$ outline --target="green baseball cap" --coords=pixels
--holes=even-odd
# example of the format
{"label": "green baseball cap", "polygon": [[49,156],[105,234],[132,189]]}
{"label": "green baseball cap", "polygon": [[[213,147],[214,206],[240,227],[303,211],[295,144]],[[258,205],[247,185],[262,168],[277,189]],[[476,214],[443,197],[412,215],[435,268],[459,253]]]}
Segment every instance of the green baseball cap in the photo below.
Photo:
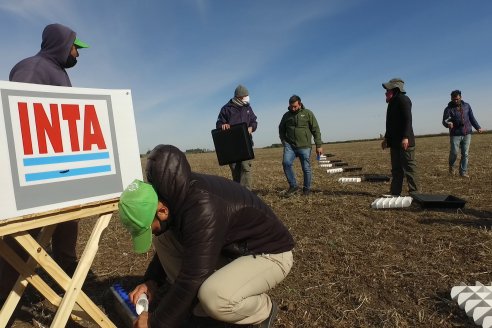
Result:
{"label": "green baseball cap", "polygon": [[73,44],[77,47],[75,48],[89,48],[89,45],[86,43],[77,38],[76,37]]}
{"label": "green baseball cap", "polygon": [[158,205],[158,196],[151,184],[135,179],[121,194],[118,206],[120,220],[123,225],[131,234],[133,244],[133,248],[136,253],[145,253],[150,249],[152,241],[152,232],[151,225],[155,217]]}

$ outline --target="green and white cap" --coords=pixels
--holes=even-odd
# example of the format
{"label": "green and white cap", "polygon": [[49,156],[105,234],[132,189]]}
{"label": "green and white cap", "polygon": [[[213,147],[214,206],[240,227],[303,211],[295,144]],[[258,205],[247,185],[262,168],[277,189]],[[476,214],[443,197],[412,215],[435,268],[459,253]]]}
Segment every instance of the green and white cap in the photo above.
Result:
{"label": "green and white cap", "polygon": [[145,253],[150,249],[152,242],[152,232],[151,225],[155,217],[158,205],[158,196],[151,184],[135,179],[121,194],[118,206],[119,210],[119,217],[121,222],[131,235],[133,244],[133,248],[136,253]]}
{"label": "green and white cap", "polygon": [[89,48],[89,45],[86,43],[77,38],[76,37],[74,41],[73,45],[74,44],[76,48]]}

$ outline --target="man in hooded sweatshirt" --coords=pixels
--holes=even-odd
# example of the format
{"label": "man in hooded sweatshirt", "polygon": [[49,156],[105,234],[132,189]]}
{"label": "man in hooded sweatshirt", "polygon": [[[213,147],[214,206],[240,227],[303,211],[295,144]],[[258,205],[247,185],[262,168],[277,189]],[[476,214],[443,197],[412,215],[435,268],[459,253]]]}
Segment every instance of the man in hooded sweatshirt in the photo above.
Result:
{"label": "man in hooded sweatshirt", "polygon": [[392,177],[390,191],[390,195],[401,195],[403,184],[403,178],[406,177],[410,194],[418,191],[416,175],[415,144],[415,138],[412,125],[412,116],[411,112],[412,104],[404,89],[404,81],[399,78],[394,78],[382,85],[386,92],[387,111],[386,116],[386,131],[381,145],[383,150],[390,147],[391,167]]}
{"label": "man in hooded sweatshirt", "polygon": [[[41,50],[34,56],[23,59],[12,68],[9,77],[9,81],[39,84],[72,87],[68,74],[65,69],[73,67],[77,63],[78,49],[83,48],[88,48],[88,45],[77,38],[75,32],[68,27],[60,24],[50,24],[45,27],[42,34]],[[78,221],[68,221],[57,225],[52,237],[52,250],[54,258],[59,265],[69,274],[73,274],[77,264],[76,247],[78,232]],[[17,272],[9,265],[0,259],[0,278],[2,282],[0,289],[0,304],[15,282],[18,276]],[[17,244],[6,237],[6,241],[14,248],[18,249]],[[32,234],[36,235],[38,231],[33,231]]]}
{"label": "man in hooded sweatshirt", "polygon": [[[252,134],[257,130],[257,118],[250,104],[249,91],[244,85],[238,85],[235,90],[234,95],[221,109],[216,122],[216,128],[224,130],[230,129],[231,125],[246,123],[250,137],[252,138]],[[237,182],[251,191],[252,185],[252,179],[251,175],[252,159],[240,162],[229,164],[234,182]]]}
{"label": "man in hooded sweatshirt", "polygon": [[[294,241],[288,229],[275,214],[270,207],[252,192],[225,178],[192,172],[185,155],[176,147],[169,145],[159,145],[149,154],[146,169],[148,184],[137,180],[130,184],[121,195],[119,205],[119,218],[131,235],[135,252],[146,253],[153,244],[155,255],[147,269],[142,284],[137,286],[129,295],[134,304],[143,292],[148,295],[151,307],[150,313],[142,312],[133,327],[180,327],[191,310],[197,319],[190,319],[201,324],[199,317],[208,316],[218,321],[243,325],[258,325],[265,328],[273,326],[278,308],[266,293],[284,279],[290,271],[293,263],[292,252]],[[156,295],[158,287],[167,280],[171,285],[164,295]],[[204,327],[188,321],[186,327]]]}

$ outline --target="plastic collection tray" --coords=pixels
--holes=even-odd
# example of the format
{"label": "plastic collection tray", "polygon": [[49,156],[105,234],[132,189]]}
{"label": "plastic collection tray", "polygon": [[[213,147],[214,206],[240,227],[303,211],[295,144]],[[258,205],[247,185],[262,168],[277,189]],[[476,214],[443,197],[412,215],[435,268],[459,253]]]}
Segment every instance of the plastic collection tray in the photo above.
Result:
{"label": "plastic collection tray", "polygon": [[252,140],[245,123],[240,123],[242,124],[233,125],[227,130],[215,129],[211,131],[214,144],[219,165],[224,165],[252,159],[254,158],[254,153],[252,145]]}
{"label": "plastic collection tray", "polygon": [[468,317],[472,318],[476,325],[480,325],[484,328],[492,328],[492,286],[483,284],[477,281],[475,286],[468,286],[463,283],[460,285],[452,287],[451,292],[451,298],[458,303],[460,309],[464,310]]}
{"label": "plastic collection tray", "polygon": [[371,207],[376,209],[395,208],[401,208],[408,207],[411,205],[412,201],[412,197],[407,196],[405,197],[397,196],[399,197],[382,197],[375,200],[372,202]]}
{"label": "plastic collection tray", "polygon": [[115,300],[114,304],[114,308],[116,312],[117,312],[124,323],[126,327],[133,327],[133,322],[138,316],[136,312],[135,306],[133,304],[130,300],[126,291],[120,284],[116,283],[109,288]]}
{"label": "plastic collection tray", "polygon": [[464,200],[459,198],[452,195],[444,194],[413,194],[412,196],[416,202],[420,204],[422,208],[463,208],[467,202]]}

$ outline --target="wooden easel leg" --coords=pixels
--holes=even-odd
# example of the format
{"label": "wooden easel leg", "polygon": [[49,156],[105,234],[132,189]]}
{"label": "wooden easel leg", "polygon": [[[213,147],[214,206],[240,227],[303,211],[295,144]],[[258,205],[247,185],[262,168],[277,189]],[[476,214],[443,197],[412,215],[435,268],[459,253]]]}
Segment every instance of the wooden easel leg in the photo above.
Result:
{"label": "wooden easel leg", "polygon": [[[104,230],[108,225],[113,214],[105,214],[99,217],[88,241],[71,281],[70,282],[66,293],[63,298],[59,308],[52,323],[51,327],[55,328],[58,327],[65,327],[70,314],[81,291],[81,288],[97,252],[101,235]],[[109,320],[106,324],[110,324],[115,327]],[[97,322],[102,326],[101,323]]]}
{"label": "wooden easel leg", "polygon": [[[29,282],[21,275],[20,275],[15,284],[12,290],[9,294],[1,310],[0,323],[0,327],[5,327],[11,317],[21,298]],[[54,231],[55,226],[49,226],[42,229],[38,237],[39,244],[46,244],[50,239]],[[37,265],[36,261],[30,256],[26,264],[29,270],[34,271]]]}
{"label": "wooden easel leg", "polygon": [[[3,239],[0,239],[0,255],[13,267],[31,284],[50,302],[53,304],[58,305],[61,303],[61,297],[56,294],[37,274],[35,274],[31,267],[30,269],[20,256],[9,247]],[[13,311],[10,307],[5,309],[8,311]],[[5,316],[7,321],[10,319],[10,316]],[[4,317],[2,308],[2,311],[0,317]]]}
{"label": "wooden easel leg", "polygon": [[[71,279],[46,252],[42,249],[30,235],[13,235],[16,240],[39,264],[65,291],[67,291],[71,282]],[[107,317],[89,298],[82,290],[77,298],[73,314],[93,321],[102,327],[114,327],[114,326]],[[59,306],[60,303],[54,305]]]}

